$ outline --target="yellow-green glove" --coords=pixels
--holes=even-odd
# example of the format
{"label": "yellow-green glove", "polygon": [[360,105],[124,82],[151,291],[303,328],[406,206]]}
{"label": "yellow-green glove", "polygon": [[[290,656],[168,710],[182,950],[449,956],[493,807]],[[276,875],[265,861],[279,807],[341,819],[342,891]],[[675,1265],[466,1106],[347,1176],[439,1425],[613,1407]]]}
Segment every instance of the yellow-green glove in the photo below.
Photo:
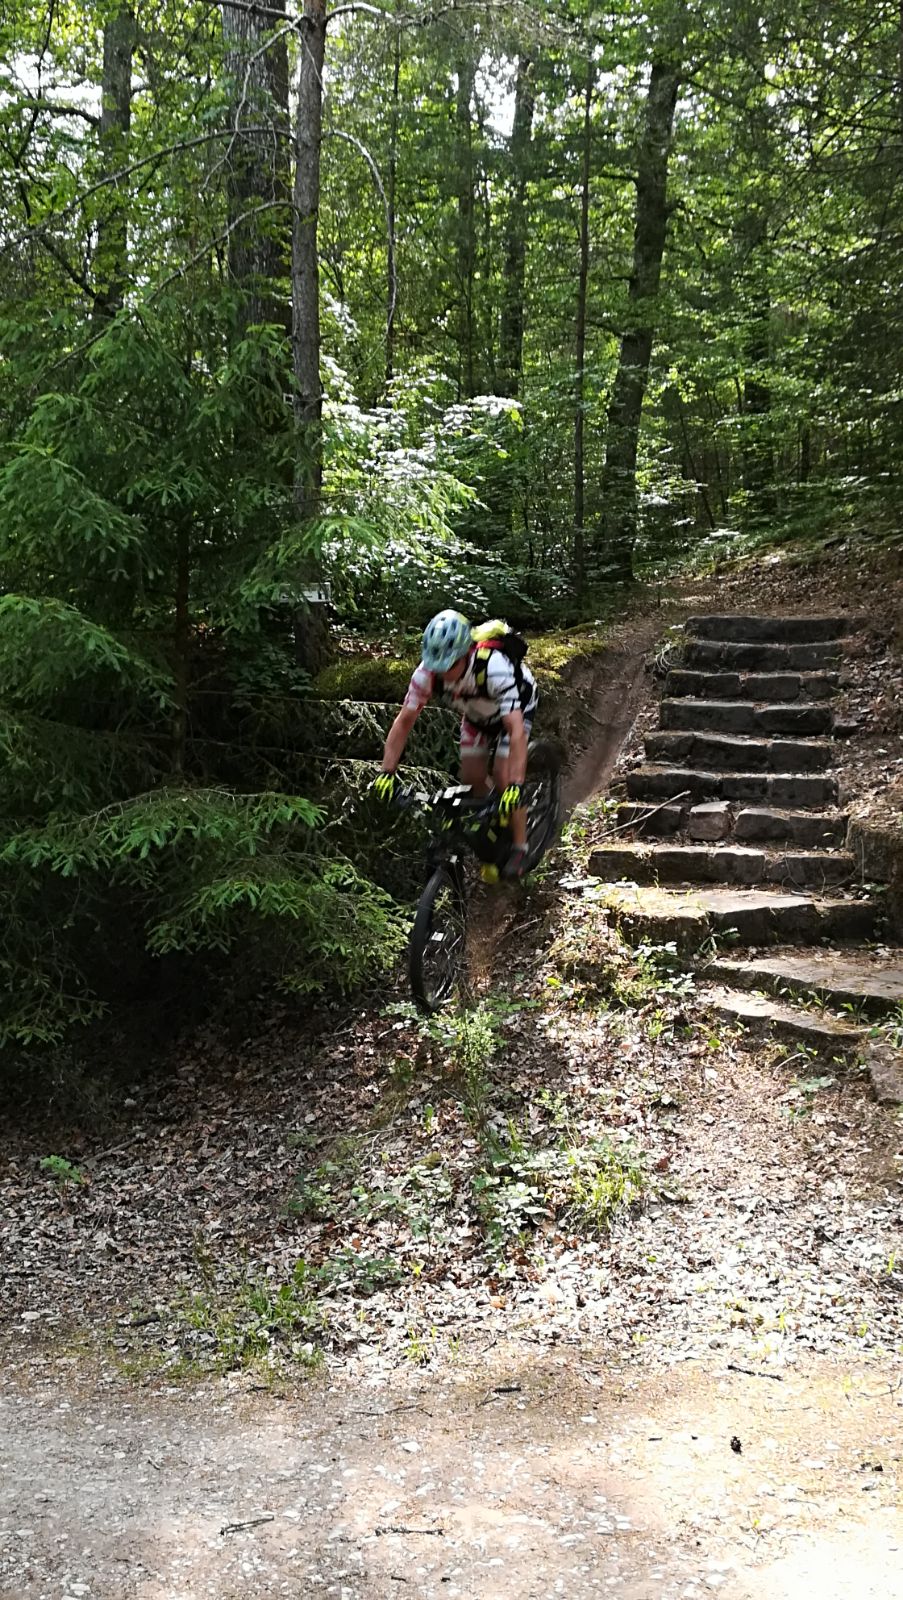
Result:
{"label": "yellow-green glove", "polygon": [[379,802],[385,805],[391,804],[395,797],[397,782],[397,775],[393,772],[380,772],[371,784],[371,791]]}
{"label": "yellow-green glove", "polygon": [[507,786],[500,797],[498,811],[499,820],[502,826],[509,826],[514,812],[521,808],[522,802],[522,788],[520,784],[512,783]]}

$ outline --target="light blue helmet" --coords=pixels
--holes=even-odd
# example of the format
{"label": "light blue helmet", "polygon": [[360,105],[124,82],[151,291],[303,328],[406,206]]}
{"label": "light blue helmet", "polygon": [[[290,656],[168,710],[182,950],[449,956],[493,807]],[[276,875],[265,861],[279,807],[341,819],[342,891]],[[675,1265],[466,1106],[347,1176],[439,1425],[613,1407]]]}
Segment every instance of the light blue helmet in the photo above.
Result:
{"label": "light blue helmet", "polygon": [[434,672],[445,672],[467,653],[473,641],[471,627],[466,618],[456,610],[445,610],[436,615],[429,623],[424,631],[422,644],[423,664]]}

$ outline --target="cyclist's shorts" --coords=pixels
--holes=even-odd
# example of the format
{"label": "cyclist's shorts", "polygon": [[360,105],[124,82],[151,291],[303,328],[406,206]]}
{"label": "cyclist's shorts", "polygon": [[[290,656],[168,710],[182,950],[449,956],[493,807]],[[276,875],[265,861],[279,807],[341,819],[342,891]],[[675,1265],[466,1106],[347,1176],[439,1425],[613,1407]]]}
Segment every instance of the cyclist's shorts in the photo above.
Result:
{"label": "cyclist's shorts", "polygon": [[[510,754],[510,738],[504,728],[479,727],[464,719],[461,726],[460,741],[460,756],[484,755],[493,758],[497,756],[505,758]],[[529,709],[524,715],[524,722],[528,738],[531,734],[534,712]]]}

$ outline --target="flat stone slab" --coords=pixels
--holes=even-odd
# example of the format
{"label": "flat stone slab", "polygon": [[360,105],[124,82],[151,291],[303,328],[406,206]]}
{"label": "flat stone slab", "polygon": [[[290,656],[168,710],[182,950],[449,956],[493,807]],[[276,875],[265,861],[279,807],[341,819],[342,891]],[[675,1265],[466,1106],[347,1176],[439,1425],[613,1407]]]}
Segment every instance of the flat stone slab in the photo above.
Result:
{"label": "flat stone slab", "polygon": [[795,996],[814,996],[836,1007],[850,1006],[870,1016],[881,1016],[903,1004],[903,949],[879,956],[868,951],[829,951],[807,950],[775,953],[746,960],[718,959],[709,970],[717,977],[737,987],[787,992]]}
{"label": "flat stone slab", "polygon": [[742,672],[823,671],[835,668],[840,659],[839,647],[834,643],[806,644],[768,644],[730,643],[712,640],[692,639],[685,646],[684,663],[688,668],[708,670],[734,669]]}
{"label": "flat stone slab", "polygon": [[588,868],[589,874],[614,882],[627,881],[640,884],[735,883],[750,884],[778,883],[806,890],[825,889],[849,882],[855,874],[855,859],[849,854],[830,854],[824,851],[775,853],[732,845],[660,845],[638,842],[603,845],[592,852]]}
{"label": "flat stone slab", "polygon": [[832,734],[834,726],[833,714],[829,706],[790,703],[761,705],[750,700],[684,699],[663,699],[660,711],[660,726],[662,730],[768,736],[776,734],[822,735]]}
{"label": "flat stone slab", "polygon": [[874,930],[878,908],[870,901],[817,898],[773,890],[718,887],[670,889],[629,884],[609,887],[604,900],[625,935],[661,942],[675,941],[679,950],[690,950],[713,934],[729,937],[739,946],[810,941],[870,938]]}
{"label": "flat stone slab", "polygon": [[794,1039],[827,1053],[847,1055],[860,1049],[865,1033],[863,1028],[820,1012],[790,1005],[762,995],[739,992],[718,986],[711,986],[697,991],[696,998],[699,1003],[727,1021],[738,1023],[757,1035],[775,1035]]}
{"label": "flat stone slab", "polygon": [[689,618],[685,625],[685,634],[702,639],[750,643],[810,643],[837,640],[850,630],[850,619],[843,615],[819,616],[710,615]]}
{"label": "flat stone slab", "polygon": [[665,697],[728,700],[748,700],[771,703],[824,701],[831,698],[839,689],[839,674],[835,672],[813,673],[790,672],[753,674],[737,671],[710,671],[675,668],[668,673],[665,686]]}
{"label": "flat stone slab", "polygon": [[683,805],[664,805],[655,807],[636,803],[628,803],[618,806],[617,821],[620,828],[631,827],[639,832],[665,836],[677,833],[684,827],[688,812],[689,801]]}
{"label": "flat stone slab", "polygon": [[628,772],[626,782],[628,796],[633,800],[675,800],[679,797],[698,801],[720,799],[741,802],[767,802],[782,807],[822,807],[836,804],[838,797],[838,786],[835,778],[819,775],[786,773],[780,774],[718,772],[650,762]]}
{"label": "flat stone slab", "polygon": [[844,844],[848,819],[845,814],[818,813],[770,808],[753,809],[747,808],[736,811],[733,821],[733,838],[750,842],[789,841],[803,848],[838,848]]}
{"label": "flat stone slab", "polygon": [[768,771],[779,773],[821,771],[830,765],[836,754],[828,741],[760,737],[753,738],[723,734],[663,731],[646,735],[645,751],[652,762],[685,763],[695,768],[722,769],[745,772]]}

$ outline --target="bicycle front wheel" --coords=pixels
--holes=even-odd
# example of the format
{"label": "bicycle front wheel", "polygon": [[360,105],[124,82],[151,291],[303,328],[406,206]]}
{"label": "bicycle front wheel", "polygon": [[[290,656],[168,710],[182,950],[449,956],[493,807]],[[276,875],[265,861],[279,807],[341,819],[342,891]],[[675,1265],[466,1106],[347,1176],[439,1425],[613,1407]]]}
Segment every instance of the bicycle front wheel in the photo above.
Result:
{"label": "bicycle front wheel", "polygon": [[525,872],[532,870],[555,841],[561,822],[561,761],[557,749],[548,741],[538,740],[530,745],[525,786],[525,801],[528,807],[527,852],[524,863]]}
{"label": "bicycle front wheel", "polygon": [[430,1014],[439,1010],[452,994],[464,964],[466,948],[467,916],[466,896],[458,878],[445,867],[438,867],[432,875],[420,896],[409,947],[409,977],[414,1000],[420,1009]]}

